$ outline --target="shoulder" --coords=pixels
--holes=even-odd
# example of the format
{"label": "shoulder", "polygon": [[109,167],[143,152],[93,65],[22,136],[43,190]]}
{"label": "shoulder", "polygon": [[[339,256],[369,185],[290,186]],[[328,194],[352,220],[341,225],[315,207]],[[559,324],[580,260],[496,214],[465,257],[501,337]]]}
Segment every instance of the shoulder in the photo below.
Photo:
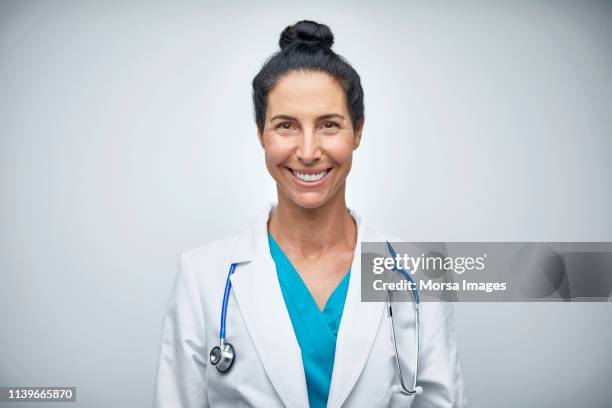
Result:
{"label": "shoulder", "polygon": [[250,259],[253,255],[252,248],[260,232],[265,229],[268,218],[269,209],[266,207],[265,211],[259,211],[257,215],[247,218],[247,223],[244,228],[237,233],[225,235],[203,245],[182,251],[180,258],[194,267],[206,267],[210,268],[211,263],[216,263],[229,264],[233,262],[242,262]]}
{"label": "shoulder", "polygon": [[[454,306],[452,302],[448,301],[423,301],[420,303],[421,319],[424,327],[428,326],[427,332],[433,335],[442,328],[447,329],[452,329],[454,324]],[[421,252],[418,246],[414,245],[413,241],[408,241],[397,235],[392,233],[384,233],[379,228],[368,221],[363,223],[367,231],[365,241],[372,241],[381,242],[388,241],[398,251],[404,253],[408,248],[417,254]],[[439,327],[432,330],[430,329],[433,327]]]}
{"label": "shoulder", "polygon": [[182,251],[180,255],[180,269],[191,275],[198,287],[202,290],[208,287],[218,287],[224,284],[231,262],[232,256],[240,238],[244,233],[229,235],[218,238],[204,245]]}
{"label": "shoulder", "polygon": [[365,219],[361,219],[361,224],[364,230],[364,237],[363,237],[365,241],[382,242],[386,241],[393,242],[402,242],[403,240],[395,235],[384,232],[375,224]]}
{"label": "shoulder", "polygon": [[181,260],[190,264],[191,265],[202,263],[202,262],[207,263],[222,258],[229,258],[237,240],[240,238],[240,233],[235,235],[230,235],[221,237],[201,246],[184,250],[180,255]]}

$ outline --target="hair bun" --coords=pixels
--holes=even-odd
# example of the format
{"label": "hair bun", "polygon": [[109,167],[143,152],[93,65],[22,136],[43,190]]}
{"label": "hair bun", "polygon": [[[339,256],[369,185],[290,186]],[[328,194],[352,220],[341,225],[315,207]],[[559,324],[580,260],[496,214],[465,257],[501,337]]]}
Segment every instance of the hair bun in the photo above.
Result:
{"label": "hair bun", "polygon": [[333,34],[327,25],[308,20],[302,20],[291,26],[286,27],[281,34],[279,42],[281,50],[285,49],[292,46],[298,48],[304,48],[312,50],[323,49],[330,50],[333,44],[334,40]]}

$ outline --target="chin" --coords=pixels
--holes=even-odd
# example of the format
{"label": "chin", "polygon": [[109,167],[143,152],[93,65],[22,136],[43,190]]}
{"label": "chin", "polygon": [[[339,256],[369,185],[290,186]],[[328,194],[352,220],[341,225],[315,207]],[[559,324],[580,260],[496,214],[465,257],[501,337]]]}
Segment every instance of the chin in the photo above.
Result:
{"label": "chin", "polygon": [[309,209],[315,209],[320,207],[324,205],[327,201],[327,197],[324,197],[318,194],[308,193],[306,194],[302,194],[298,196],[293,196],[292,200],[294,204],[302,208]]}

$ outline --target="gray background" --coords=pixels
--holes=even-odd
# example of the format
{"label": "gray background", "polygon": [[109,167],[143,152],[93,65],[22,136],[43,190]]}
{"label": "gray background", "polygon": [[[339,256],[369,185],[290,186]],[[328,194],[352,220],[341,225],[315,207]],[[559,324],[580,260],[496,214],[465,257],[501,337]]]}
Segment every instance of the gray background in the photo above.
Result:
{"label": "gray background", "polygon": [[[307,17],[330,25],[336,37],[335,50],[349,59],[361,75],[365,91],[366,124],[348,184],[348,203],[385,232],[413,241],[612,241],[612,161],[612,6],[606,2],[442,2],[382,4],[359,2],[242,3],[158,2],[1,1],[0,6],[0,315],[0,385],[77,385],[79,407],[146,407],[151,403],[163,311],[176,272],[179,252],[241,230],[275,195],[275,186],[267,173],[252,118],[250,81],[268,55],[277,50],[278,35],[285,26]],[[473,304],[456,304],[456,323],[470,407],[602,407],[611,405],[612,304]]]}

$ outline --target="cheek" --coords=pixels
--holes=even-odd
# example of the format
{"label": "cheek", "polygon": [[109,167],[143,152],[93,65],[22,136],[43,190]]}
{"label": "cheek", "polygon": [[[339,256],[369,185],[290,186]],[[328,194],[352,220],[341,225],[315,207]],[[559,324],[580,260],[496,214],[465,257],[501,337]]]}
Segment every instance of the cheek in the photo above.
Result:
{"label": "cheek", "polygon": [[352,137],[350,138],[341,138],[335,139],[330,141],[326,147],[326,152],[333,161],[340,165],[344,165],[345,164],[350,165],[352,160],[353,146],[353,141]]}
{"label": "cheek", "polygon": [[265,154],[266,162],[270,165],[276,165],[285,161],[291,156],[292,152],[292,147],[289,143],[285,142],[281,139],[272,137],[265,140]]}

